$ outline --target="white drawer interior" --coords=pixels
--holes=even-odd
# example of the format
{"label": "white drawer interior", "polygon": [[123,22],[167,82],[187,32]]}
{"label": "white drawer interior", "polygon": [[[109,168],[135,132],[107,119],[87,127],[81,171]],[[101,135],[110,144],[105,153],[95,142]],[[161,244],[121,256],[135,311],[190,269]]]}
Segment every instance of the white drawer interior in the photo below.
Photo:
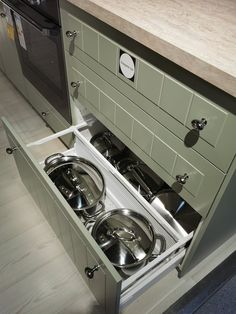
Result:
{"label": "white drawer interior", "polygon": [[[65,155],[74,155],[85,158],[96,165],[102,173],[105,179],[106,187],[105,208],[108,210],[119,208],[129,208],[145,216],[152,224],[156,233],[158,233],[164,236],[166,241],[166,250],[156,258],[145,266],[141,268],[131,276],[123,280],[122,285],[122,291],[125,295],[126,301],[134,294],[129,292],[129,290],[135,284],[137,291],[156,278],[157,278],[168,269],[170,269],[178,265],[184,254],[184,245],[193,237],[193,232],[185,236],[180,236],[165,220],[162,216],[155,211],[152,207],[104,157],[96,150],[88,140],[89,133],[85,131],[86,137],[79,132],[75,126],[41,140],[27,145],[29,147],[37,145],[41,145],[67,133],[74,132],[75,136],[75,144],[73,149],[62,152]],[[159,251],[159,240],[157,242],[154,253]],[[42,169],[44,166],[44,161],[40,162]],[[143,281],[143,277],[150,278]],[[81,127],[85,127],[83,123]]]}

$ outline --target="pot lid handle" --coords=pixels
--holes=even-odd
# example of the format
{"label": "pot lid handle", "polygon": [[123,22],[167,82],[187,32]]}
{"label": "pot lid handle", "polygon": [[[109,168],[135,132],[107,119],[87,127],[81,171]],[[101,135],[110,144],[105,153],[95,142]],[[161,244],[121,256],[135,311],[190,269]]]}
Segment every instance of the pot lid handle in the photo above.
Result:
{"label": "pot lid handle", "polygon": [[72,168],[68,168],[66,172],[66,174],[68,178],[73,185],[79,192],[84,198],[86,202],[89,206],[93,204],[95,200],[94,197],[94,196],[89,187],[89,186],[82,176],[78,176],[76,172]]}

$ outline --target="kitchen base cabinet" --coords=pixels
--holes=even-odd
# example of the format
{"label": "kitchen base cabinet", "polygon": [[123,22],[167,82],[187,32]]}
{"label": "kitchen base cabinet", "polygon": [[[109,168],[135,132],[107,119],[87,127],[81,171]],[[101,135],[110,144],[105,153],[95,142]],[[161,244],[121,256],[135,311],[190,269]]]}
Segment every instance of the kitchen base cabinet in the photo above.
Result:
{"label": "kitchen base cabinet", "polygon": [[[76,127],[71,127],[63,132],[26,145],[22,141],[6,120],[2,119],[9,141],[10,146],[7,151],[10,155],[13,154],[22,180],[51,226],[67,252],[101,305],[106,314],[118,313],[120,308],[133,301],[143,292],[158,281],[163,276],[179,265],[184,256],[186,251],[185,247],[192,237],[192,233],[181,236],[158,214],[105,158],[94,148]],[[65,135],[73,132],[75,137],[75,146],[62,154],[67,155],[76,155],[88,159],[97,166],[104,176],[106,184],[106,191],[105,206],[107,211],[116,208],[130,208],[144,215],[152,224],[156,233],[162,234],[166,241],[166,250],[144,266],[139,269],[127,278],[123,276],[113,266],[84,225],[68,204],[44,170],[44,162],[37,162],[30,151],[30,147],[38,146],[51,141],[57,136]],[[160,247],[157,241],[154,252],[158,253]],[[87,272],[88,268],[94,272],[90,277]]]}
{"label": "kitchen base cabinet", "polygon": [[[193,267],[202,263],[235,235],[236,203],[235,187],[236,183],[236,141],[232,138],[236,130],[236,103],[234,98],[167,60],[145,47],[79,8],[70,1],[60,0],[61,12],[68,80],[68,85],[72,105],[81,111],[81,105],[88,110],[159,176],[181,196],[193,209],[201,214],[202,219],[189,243],[183,260],[179,266],[179,276],[185,278]],[[65,35],[67,31],[73,32],[77,35],[70,39]],[[122,64],[133,71],[127,73],[122,71]],[[128,62],[124,62],[123,55],[127,56]],[[215,260],[215,267],[221,261]],[[224,259],[224,253],[221,252],[222,259]],[[134,285],[131,292],[135,291]]]}

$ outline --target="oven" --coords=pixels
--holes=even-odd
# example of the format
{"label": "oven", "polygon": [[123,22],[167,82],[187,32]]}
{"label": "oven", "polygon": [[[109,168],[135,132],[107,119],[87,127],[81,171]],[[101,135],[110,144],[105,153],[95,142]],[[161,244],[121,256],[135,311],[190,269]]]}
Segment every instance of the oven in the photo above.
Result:
{"label": "oven", "polygon": [[65,63],[64,60],[62,39],[58,1],[54,0],[2,0],[11,10],[14,21],[14,25],[17,35],[17,47],[22,69],[24,75],[32,84],[67,121],[71,124],[71,116],[66,79]]}

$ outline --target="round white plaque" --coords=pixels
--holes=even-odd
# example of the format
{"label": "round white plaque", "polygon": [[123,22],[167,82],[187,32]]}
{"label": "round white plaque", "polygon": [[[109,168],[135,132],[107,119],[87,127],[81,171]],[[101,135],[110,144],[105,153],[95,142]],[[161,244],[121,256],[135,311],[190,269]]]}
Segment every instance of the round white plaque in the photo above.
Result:
{"label": "round white plaque", "polygon": [[134,62],[132,58],[129,54],[125,53],[123,53],[120,57],[120,68],[122,73],[125,77],[129,79],[133,78],[133,77],[135,73],[135,66]]}

